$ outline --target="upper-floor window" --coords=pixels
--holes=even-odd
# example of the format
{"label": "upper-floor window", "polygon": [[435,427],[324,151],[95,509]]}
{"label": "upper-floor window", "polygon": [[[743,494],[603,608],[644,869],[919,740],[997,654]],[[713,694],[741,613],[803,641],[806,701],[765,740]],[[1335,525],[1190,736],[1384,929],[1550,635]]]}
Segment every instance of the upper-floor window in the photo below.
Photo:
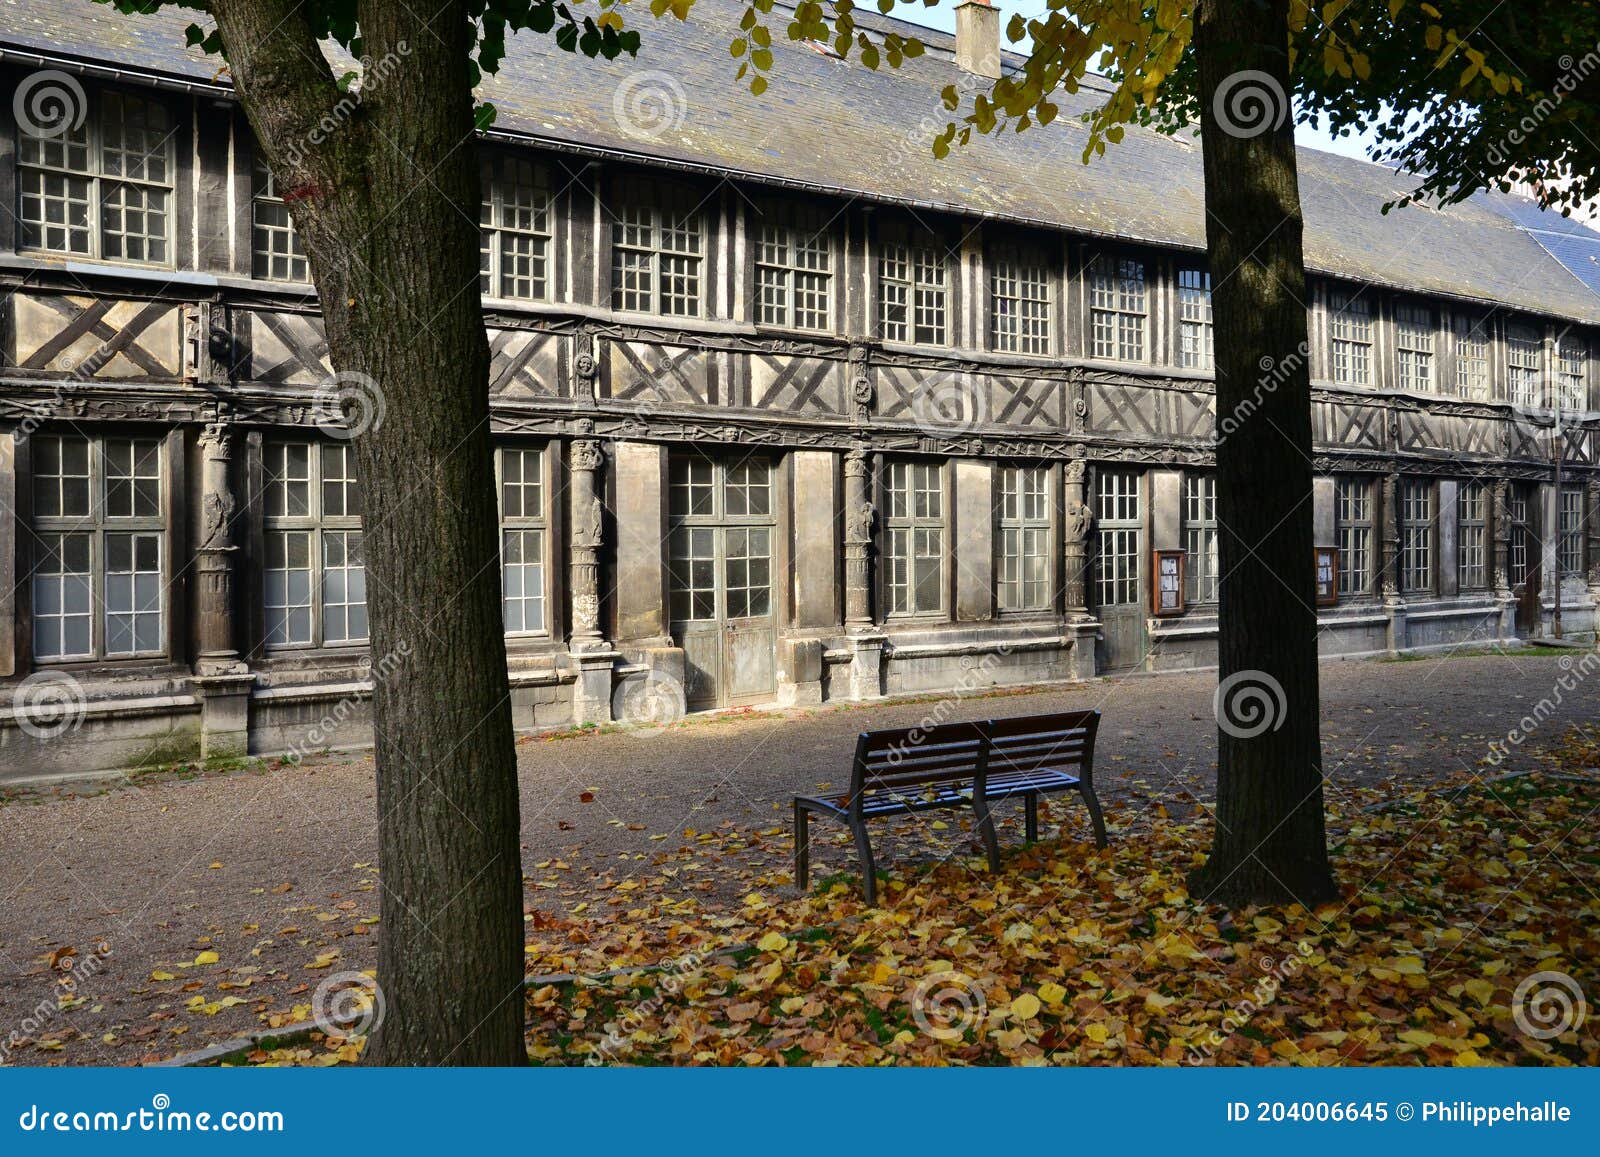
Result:
{"label": "upper-floor window", "polygon": [[20,121],[17,176],[22,248],[138,263],[165,264],[171,260],[170,243],[174,127],[165,103],[116,90],[101,90],[91,102],[90,113],[76,126],[62,125],[52,134]]}
{"label": "upper-floor window", "polygon": [[1050,270],[1047,264],[1026,258],[1018,249],[993,252],[990,262],[990,331],[992,348],[998,351],[1031,354],[1049,354],[1052,346],[1052,303]]}
{"label": "upper-floor window", "polygon": [[504,154],[486,154],[481,160],[480,257],[480,291],[488,297],[545,301],[549,297],[552,196],[548,169],[542,164]]}
{"label": "upper-floor window", "polygon": [[252,272],[255,278],[306,283],[309,279],[309,266],[287,204],[277,187],[271,171],[262,159],[257,158],[254,165],[252,201]]}
{"label": "upper-floor window", "polygon": [[917,461],[891,461],[886,468],[887,504],[884,561],[888,615],[935,614],[944,611],[944,556],[945,526],[942,466],[936,463]]}
{"label": "upper-floor window", "polygon": [[1587,344],[1582,337],[1567,333],[1560,339],[1558,376],[1562,408],[1571,411],[1583,411],[1588,409],[1587,367],[1588,359]]}
{"label": "upper-floor window", "polygon": [[1429,392],[1435,389],[1434,361],[1435,339],[1435,323],[1432,310],[1425,306],[1401,303],[1395,309],[1395,338],[1398,387],[1403,390]]}
{"label": "upper-floor window", "polygon": [[1178,363],[1181,368],[1210,369],[1214,364],[1214,350],[1210,276],[1207,271],[1196,268],[1180,268],[1177,273],[1178,335]]}
{"label": "upper-floor window", "polygon": [[692,193],[674,186],[642,181],[626,183],[613,226],[613,309],[676,316],[699,316],[701,312],[704,236],[703,214]]}
{"label": "upper-floor window", "polygon": [[162,448],[154,438],[34,435],[32,442],[35,561],[31,581],[34,659],[43,661],[159,655],[163,651],[164,543],[166,527],[162,502]]}
{"label": "upper-floor window", "polygon": [[355,475],[353,449],[346,443],[273,442],[264,446],[264,530],[263,605],[265,616],[265,641],[268,646],[312,646],[366,642],[368,635],[360,493]]}
{"label": "upper-floor window", "polygon": [[1404,479],[1401,486],[1400,501],[1400,577],[1402,590],[1409,592],[1430,592],[1434,586],[1433,549],[1434,533],[1434,482],[1420,479]]}
{"label": "upper-floor window", "polygon": [[1046,610],[1051,604],[1051,575],[1049,470],[1041,466],[1012,466],[1000,468],[1001,502],[999,525],[999,560],[998,605],[1002,611]]}
{"label": "upper-floor window", "polygon": [[1371,591],[1373,566],[1372,543],[1374,530],[1373,517],[1373,485],[1370,479],[1361,477],[1338,477],[1336,481],[1335,517],[1340,567],[1339,590],[1354,596],[1366,594]]}
{"label": "upper-floor window", "polygon": [[1184,477],[1183,533],[1186,556],[1186,600],[1192,603],[1212,603],[1218,599],[1219,561],[1218,528],[1215,504],[1215,476],[1210,474],[1186,473]]}
{"label": "upper-floor window", "polygon": [[1456,374],[1456,393],[1463,398],[1486,399],[1490,396],[1490,344],[1486,321],[1458,314],[1453,321]]}
{"label": "upper-floor window", "polygon": [[1511,323],[1506,328],[1508,387],[1508,397],[1515,405],[1538,406],[1543,404],[1541,385],[1542,342],[1538,331],[1530,325]]}
{"label": "upper-floor window", "polygon": [[880,332],[884,340],[919,344],[942,345],[949,343],[948,264],[945,248],[937,237],[930,234],[912,235],[908,230],[885,231],[878,263],[878,299]]}
{"label": "upper-floor window", "polygon": [[1328,308],[1330,323],[1332,376],[1334,382],[1348,385],[1369,386],[1373,384],[1373,362],[1374,326],[1368,299],[1347,291],[1336,290],[1329,293]]}
{"label": "upper-floor window", "polygon": [[786,204],[766,209],[757,228],[756,271],[757,318],[760,324],[820,331],[831,329],[832,267],[832,245],[828,219],[821,210],[809,205]]}
{"label": "upper-floor window", "polygon": [[503,446],[498,452],[500,493],[501,549],[504,627],[508,635],[537,635],[547,633],[546,592],[548,529],[542,450]]}
{"label": "upper-floor window", "polygon": [[1127,361],[1143,361],[1146,357],[1147,301],[1144,262],[1130,258],[1117,258],[1101,255],[1091,263],[1088,275],[1090,307],[1091,352],[1093,357]]}
{"label": "upper-floor window", "polygon": [[1488,501],[1487,486],[1481,481],[1469,480],[1461,483],[1458,492],[1458,586],[1462,590],[1484,588],[1487,584],[1488,568]]}

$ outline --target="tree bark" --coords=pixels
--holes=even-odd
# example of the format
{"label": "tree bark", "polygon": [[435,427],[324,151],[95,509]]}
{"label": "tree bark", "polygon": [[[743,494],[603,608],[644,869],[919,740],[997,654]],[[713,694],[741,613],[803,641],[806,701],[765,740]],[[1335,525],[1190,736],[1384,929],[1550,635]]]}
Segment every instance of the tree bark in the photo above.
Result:
{"label": "tree bark", "polygon": [[1298,901],[1309,906],[1336,896],[1324,831],[1313,553],[1312,446],[1306,291],[1289,76],[1287,0],[1201,0],[1195,26],[1216,355],[1217,497],[1220,550],[1217,808],[1213,845],[1207,861],[1190,879],[1195,895],[1234,907],[1257,903]]}
{"label": "tree bark", "polygon": [[378,980],[386,1009],[365,1058],[384,1064],[510,1065],[524,1063],[522,886],[517,785],[502,620],[488,392],[489,356],[478,288],[478,171],[469,64],[474,35],[462,4],[361,2],[358,15],[368,69],[359,102],[339,91],[303,7],[290,0],[211,0],[237,90],[280,189],[287,190],[320,298],[331,360],[346,393],[364,502],[382,898]]}

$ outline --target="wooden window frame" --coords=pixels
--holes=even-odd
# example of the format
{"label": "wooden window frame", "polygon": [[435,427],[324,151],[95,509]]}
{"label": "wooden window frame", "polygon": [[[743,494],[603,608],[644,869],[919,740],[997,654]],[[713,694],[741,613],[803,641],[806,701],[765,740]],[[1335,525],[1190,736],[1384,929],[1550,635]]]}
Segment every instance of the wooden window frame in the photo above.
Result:
{"label": "wooden window frame", "polygon": [[[949,567],[950,531],[948,483],[949,473],[946,462],[921,458],[889,458],[882,466],[883,519],[882,524],[882,585],[885,620],[942,620],[949,617]],[[918,603],[917,561],[930,558],[937,559],[937,606],[925,607]],[[917,497],[932,494],[939,508],[932,514],[917,514]],[[926,535],[934,535],[935,551],[931,555],[918,550]],[[904,582],[896,582],[896,565],[904,566]],[[897,513],[897,494],[904,494],[903,513]],[[896,486],[897,476],[903,470],[907,486]],[[897,605],[897,591],[904,591],[904,605]],[[923,485],[931,476],[932,486]]]}
{"label": "wooden window frame", "polygon": [[[1056,348],[1055,266],[1051,261],[1025,258],[1021,245],[1005,244],[991,247],[987,255],[988,340],[991,351],[1030,356],[1051,356]],[[1001,302],[1011,303],[1007,309],[1001,309]]]}
{"label": "wooden window frame", "polygon": [[[370,642],[370,616],[367,634],[329,641],[327,637],[327,608],[331,605],[326,598],[327,535],[342,535],[361,535],[363,593],[365,588],[364,532],[360,510],[362,494],[359,482],[355,477],[353,448],[348,442],[287,437],[266,439],[262,448],[262,484],[261,509],[263,553],[261,564],[262,649],[268,655],[367,648]],[[305,534],[310,539],[308,552],[310,632],[309,639],[272,641],[271,614],[267,599],[268,574],[276,570],[290,571],[297,568],[268,566],[273,535]],[[269,511],[272,489],[279,477],[273,472],[276,451],[296,446],[307,446],[307,508],[304,514],[274,514]],[[341,449],[346,473],[340,475],[345,513],[329,515],[325,512],[328,450]],[[346,586],[346,600],[337,606],[348,607],[359,605],[349,600]],[[285,605],[285,622],[294,606]],[[355,569],[347,563],[339,569],[349,572]],[[359,606],[367,607],[365,592]]]}
{"label": "wooden window frame", "polygon": [[[996,513],[996,609],[1003,615],[1027,615],[1048,612],[1054,607],[1054,470],[1048,465],[1035,463],[999,463],[999,500]],[[1044,579],[1027,579],[1028,562],[1043,558]],[[1036,598],[1029,598],[1028,587],[1041,584],[1043,589]],[[1013,553],[1008,544],[1008,536],[1013,536],[1018,547]],[[1042,550],[1028,550],[1028,542],[1042,543]],[[1038,487],[1019,484],[1038,481]],[[1014,573],[1006,573],[1014,565]]]}
{"label": "wooden window frame", "polygon": [[1492,548],[1489,536],[1491,497],[1488,484],[1479,479],[1468,479],[1459,482],[1457,494],[1457,590],[1462,591],[1488,590],[1492,568]]}
{"label": "wooden window frame", "polygon": [[[1374,548],[1377,536],[1375,479],[1364,475],[1342,475],[1335,478],[1335,524],[1340,560],[1339,589],[1355,597],[1370,596],[1376,591]],[[1348,577],[1361,577],[1360,585],[1350,582]]]}
{"label": "wooden window frame", "polygon": [[[1214,327],[1210,276],[1208,270],[1194,265],[1178,265],[1174,277],[1174,296],[1176,319],[1176,363],[1180,369],[1215,370]],[[1190,341],[1191,334],[1197,335],[1196,340]]]}
{"label": "wooden window frame", "polygon": [[1338,288],[1329,291],[1327,300],[1330,378],[1337,385],[1371,390],[1376,384],[1377,317],[1371,301],[1363,291]]}
{"label": "wooden window frame", "polygon": [[[550,529],[552,495],[550,443],[524,444],[500,444],[495,447],[495,472],[502,575],[502,613],[505,637],[509,640],[542,639],[552,637],[553,610],[551,594],[553,545]],[[525,604],[531,601],[537,604],[542,621],[537,629],[510,628],[507,607],[510,597],[507,587],[511,566],[518,566],[524,579],[529,567],[535,565],[526,560],[513,564],[507,562],[508,539],[513,535],[537,534],[538,538],[537,564],[540,591],[531,600],[525,589],[517,598]],[[512,485],[525,492],[532,486],[536,491],[539,503],[538,511],[530,514],[521,500],[526,494],[519,494],[519,511],[508,514],[508,493]],[[513,483],[507,479],[507,455],[517,455],[519,459],[519,478]],[[531,457],[534,463],[535,478],[530,482],[525,472],[526,460]]]}
{"label": "wooden window frame", "polygon": [[[1143,258],[1121,254],[1100,253],[1091,259],[1085,272],[1084,282],[1088,304],[1088,343],[1090,356],[1096,359],[1132,364],[1143,364],[1149,361],[1151,322],[1151,297],[1148,264]],[[1133,356],[1128,356],[1130,331],[1137,336],[1137,349]],[[1102,342],[1101,319],[1106,319],[1107,334]]]}
{"label": "wooden window frame", "polygon": [[[611,226],[611,307],[616,312],[663,317],[703,318],[707,316],[708,271],[707,258],[709,228],[703,204],[688,187],[630,175],[616,182],[615,211]],[[622,280],[624,254],[643,259],[642,268],[648,299],[643,305],[628,304]],[[669,300],[675,303],[689,300],[687,292],[667,291],[675,278],[693,282],[693,309],[663,309]],[[692,248],[672,248],[668,240],[679,235],[692,238]],[[626,240],[629,228],[648,230],[643,240]],[[682,272],[670,264],[683,262]]]}
{"label": "wooden window frame", "polygon": [[[480,294],[490,300],[550,302],[554,277],[554,235],[555,195],[549,165],[542,161],[501,151],[489,151],[480,157]],[[507,243],[513,240],[528,243],[531,253],[510,255],[512,261],[526,257],[531,267],[526,278],[507,271]],[[529,292],[505,292],[508,282],[529,281]],[[530,225],[515,223],[523,212],[530,216]],[[528,204],[522,202],[522,189],[529,192]]]}

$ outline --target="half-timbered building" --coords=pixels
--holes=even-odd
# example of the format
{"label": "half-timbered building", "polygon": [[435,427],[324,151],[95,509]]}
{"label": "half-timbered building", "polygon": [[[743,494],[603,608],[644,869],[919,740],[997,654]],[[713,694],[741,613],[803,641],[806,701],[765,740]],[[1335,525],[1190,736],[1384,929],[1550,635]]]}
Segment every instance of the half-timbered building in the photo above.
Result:
{"label": "half-timbered building", "polygon": [[[1214,446],[1243,415],[1216,414],[1198,143],[1137,130],[1086,167],[1075,96],[1054,124],[931,156],[945,85],[971,89],[1005,66],[993,8],[964,5],[958,37],[922,32],[929,51],[898,71],[871,73],[817,45],[779,43],[772,87],[756,98],[733,85],[727,46],[744,8],[728,0],[699,0],[689,21],[649,22],[637,61],[594,62],[525,34],[484,93],[499,117],[482,139],[482,284],[490,344],[507,643],[517,725],[528,730],[751,703],[803,704],[1204,666],[1215,662],[1217,569]],[[272,187],[219,62],[183,47],[184,14],[129,19],[89,0],[11,0],[0,14],[0,282],[0,778],[360,744],[371,685],[392,657],[368,656],[361,495],[318,314],[287,191]],[[1318,607],[1325,655],[1396,655],[1548,633],[1558,606],[1567,635],[1592,635],[1600,590],[1595,339],[1600,297],[1572,260],[1596,235],[1500,197],[1380,212],[1410,185],[1379,166],[1309,151],[1301,156],[1311,341],[1261,361],[1261,391],[1307,362],[1313,379]],[[405,59],[366,62],[368,90]]]}

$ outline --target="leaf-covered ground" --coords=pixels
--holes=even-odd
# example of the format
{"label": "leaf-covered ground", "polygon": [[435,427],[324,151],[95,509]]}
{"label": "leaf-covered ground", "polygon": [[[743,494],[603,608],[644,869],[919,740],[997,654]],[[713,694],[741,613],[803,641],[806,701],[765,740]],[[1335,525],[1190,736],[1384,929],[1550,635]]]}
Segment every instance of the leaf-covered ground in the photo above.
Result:
{"label": "leaf-covered ground", "polygon": [[[570,974],[580,979],[537,984],[529,992],[529,1058],[543,1064],[1530,1064],[1600,1064],[1600,1022],[1573,995],[1600,992],[1600,752],[1573,739],[1558,756],[1563,772],[1492,781],[1466,776],[1448,789],[1415,790],[1403,784],[1329,792],[1330,824],[1343,900],[1313,911],[1288,906],[1229,914],[1191,899],[1184,876],[1204,855],[1210,825],[1204,815],[1170,819],[1161,808],[1117,816],[1111,849],[1061,840],[1011,850],[999,876],[988,874],[953,815],[946,829],[958,853],[936,865],[892,864],[879,909],[865,907],[853,876],[825,880],[806,898],[774,886],[751,892],[734,908],[706,908],[672,884],[714,842],[781,839],[782,831],[693,833],[648,876],[619,883],[604,900],[568,916],[529,913],[529,975]],[[249,1056],[254,1063],[336,1064],[358,1056],[360,1043],[320,1036]],[[846,838],[824,825],[821,839]]]}

